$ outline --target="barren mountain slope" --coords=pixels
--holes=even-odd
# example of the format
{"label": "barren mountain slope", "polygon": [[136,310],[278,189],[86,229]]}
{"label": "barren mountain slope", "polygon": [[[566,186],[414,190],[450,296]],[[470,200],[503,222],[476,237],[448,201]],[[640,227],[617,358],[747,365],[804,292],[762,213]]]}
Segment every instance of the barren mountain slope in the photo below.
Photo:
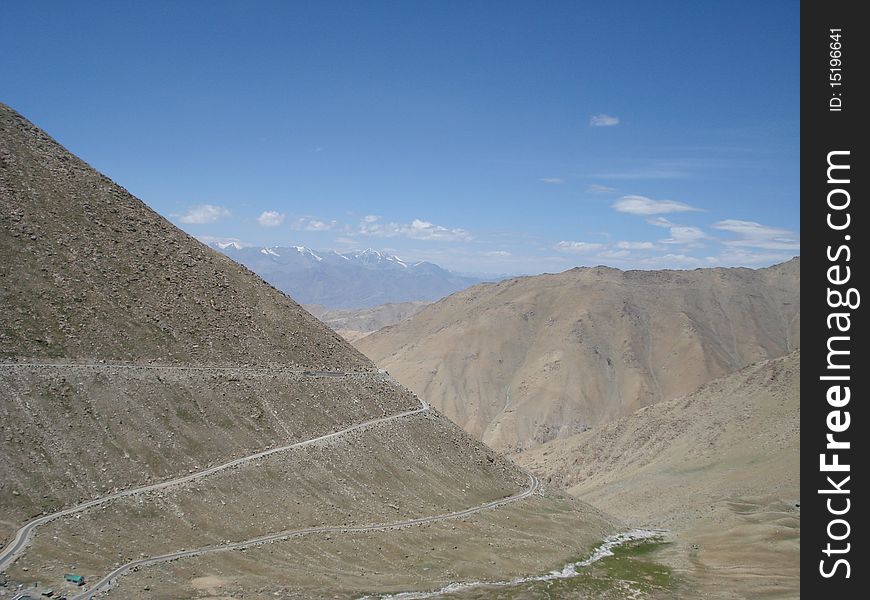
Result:
{"label": "barren mountain slope", "polygon": [[692,271],[621,271],[604,267],[575,269],[559,274],[519,278],[471,288],[430,305],[406,321],[365,337],[355,343],[366,355],[477,438],[500,450],[526,449],[558,437],[565,437],[627,414],[641,407],[689,393],[705,382],[761,359],[779,356],[799,347],[799,258],[767,269],[700,269]]}
{"label": "barren mountain slope", "polygon": [[347,340],[352,342],[387,326],[396,324],[412,316],[424,308],[429,302],[416,302],[394,303],[383,304],[370,308],[350,310],[331,310],[319,305],[305,305],[306,309],[329,326]]}
{"label": "barren mountain slope", "polygon": [[647,407],[617,421],[568,438],[553,441],[520,455],[518,461],[554,484],[567,487],[572,494],[621,517],[631,524],[664,527],[678,534],[668,558],[709,587],[710,598],[797,598],[800,519],[799,498],[800,351],[782,357],[762,362],[709,383],[685,397]]}
{"label": "barren mountain slope", "polygon": [[223,255],[195,241],[117,185],[88,166],[14,111],[0,104],[0,307],[0,357],[79,358],[134,361],[222,363],[295,364],[313,367],[368,368],[368,362],[292,300]]}
{"label": "barren mountain slope", "polygon": [[[214,545],[208,552],[136,569],[136,576],[116,578],[108,596],[131,598],[177,598],[199,595],[193,582],[220,573],[234,581],[234,594],[248,598],[274,597],[274,590],[301,598],[347,596],[405,586],[423,590],[455,580],[548,570],[584,553],[615,528],[611,520],[587,505],[535,486],[535,480],[427,407],[287,297],[242,268],[185,235],[8,108],[0,104],[0,330],[3,360],[0,364],[0,534],[1,588],[38,581],[72,597],[82,591],[63,583],[63,572],[81,571],[89,587],[115,567],[132,559]],[[367,534],[390,552],[345,553],[340,562],[352,578],[332,577],[328,560],[297,561],[294,552],[304,546],[308,557],[331,556],[337,542],[354,543],[344,526],[407,523],[401,534],[387,527]],[[74,510],[38,526],[29,539],[14,536],[30,519],[62,509]],[[243,542],[244,551],[269,557],[253,568],[228,542]],[[408,572],[434,547],[431,531],[437,528],[439,558]],[[286,539],[283,532],[326,526],[339,528]],[[443,519],[451,514],[511,499],[513,504]],[[246,546],[248,540],[274,534],[274,543]],[[161,485],[127,495],[106,497],[147,484]],[[512,559],[498,564],[490,559],[494,552],[510,553]],[[456,569],[460,544],[470,558]],[[408,520],[436,519],[429,524],[406,527]],[[173,579],[167,573],[180,570],[188,579]],[[152,582],[136,588],[137,576]],[[101,503],[76,509],[84,500]]]}

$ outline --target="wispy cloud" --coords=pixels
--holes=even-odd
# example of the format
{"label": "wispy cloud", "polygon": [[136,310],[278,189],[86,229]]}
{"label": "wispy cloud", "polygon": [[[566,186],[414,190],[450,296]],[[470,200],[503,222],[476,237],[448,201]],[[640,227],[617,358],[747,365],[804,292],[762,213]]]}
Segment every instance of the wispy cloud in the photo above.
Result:
{"label": "wispy cloud", "polygon": [[668,228],[677,225],[666,218],[662,217],[657,217],[655,218],[647,219],[646,222],[651,225],[664,228]]}
{"label": "wispy cloud", "polygon": [[555,245],[555,249],[561,252],[583,254],[597,252],[602,250],[606,247],[605,244],[580,241],[560,241]]}
{"label": "wispy cloud", "polygon": [[295,220],[291,226],[292,229],[296,230],[313,231],[329,231],[335,229],[338,224],[336,220],[327,221],[312,217],[300,217]]}
{"label": "wispy cloud", "polygon": [[226,208],[221,206],[209,204],[202,204],[190,207],[183,215],[176,215],[181,223],[190,224],[207,224],[215,222],[221,218],[230,216],[231,212]]}
{"label": "wispy cloud", "polygon": [[544,178],[540,178],[539,180],[544,183],[551,184],[564,184],[565,182],[566,181],[562,178],[554,177],[548,177]]}
{"label": "wispy cloud", "polygon": [[701,228],[694,226],[689,226],[675,225],[670,228],[670,237],[660,241],[666,244],[675,244],[691,246],[697,246],[703,241],[711,239]]}
{"label": "wispy cloud", "polygon": [[599,127],[615,126],[619,124],[620,120],[618,116],[613,116],[603,113],[592,115],[589,122],[590,126]]}
{"label": "wispy cloud", "polygon": [[700,176],[707,178],[711,173],[720,173],[737,168],[747,168],[752,167],[754,163],[744,163],[731,159],[710,158],[694,155],[670,158],[648,157],[629,159],[622,159],[614,158],[604,170],[576,173],[590,181],[603,181],[609,183],[619,181],[668,180],[694,178]]}
{"label": "wispy cloud", "polygon": [[631,254],[630,250],[626,250],[606,250],[601,252],[597,254],[597,257],[604,260],[622,260],[628,258]]}
{"label": "wispy cloud", "polygon": [[774,252],[768,251],[756,252],[743,248],[738,248],[728,247],[723,252],[716,256],[707,257],[708,261],[713,264],[725,266],[745,266],[749,267],[769,265],[784,262],[793,257],[793,254],[788,252]]}
{"label": "wispy cloud", "polygon": [[587,186],[586,191],[587,193],[596,194],[611,194],[616,192],[618,190],[616,188],[604,185],[598,184],[591,184]]}
{"label": "wispy cloud", "polygon": [[381,222],[380,217],[369,215],[363,218],[359,226],[358,233],[362,235],[377,237],[406,237],[412,239],[431,241],[467,241],[472,239],[471,232],[461,228],[449,228],[420,219],[414,219],[411,223],[405,224],[392,222],[388,223]]}
{"label": "wispy cloud", "polygon": [[498,250],[496,251],[491,251],[485,252],[485,255],[490,257],[503,258],[511,257],[513,253],[506,251]]}
{"label": "wispy cloud", "polygon": [[259,224],[264,227],[276,227],[281,225],[285,219],[285,215],[276,211],[264,211],[256,218]]}
{"label": "wispy cloud", "polygon": [[713,224],[712,228],[733,233],[739,237],[735,240],[725,240],[724,244],[735,247],[751,247],[772,250],[799,250],[801,244],[795,233],[785,229],[766,226],[756,222],[728,219]]}
{"label": "wispy cloud", "polygon": [[613,203],[612,207],[619,212],[642,216],[680,212],[698,211],[701,210],[685,203],[671,200],[654,200],[647,197],[636,195],[628,195],[622,197]]}
{"label": "wispy cloud", "polygon": [[651,242],[647,241],[638,242],[630,241],[621,241],[616,244],[616,247],[621,249],[628,250],[646,250],[655,248],[655,244]]}

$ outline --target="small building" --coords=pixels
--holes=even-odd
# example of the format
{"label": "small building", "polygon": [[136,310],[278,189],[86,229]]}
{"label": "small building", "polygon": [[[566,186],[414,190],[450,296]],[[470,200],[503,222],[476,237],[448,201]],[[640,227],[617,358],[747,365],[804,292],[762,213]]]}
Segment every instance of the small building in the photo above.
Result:
{"label": "small building", "polygon": [[79,586],[83,585],[85,582],[84,577],[81,575],[70,573],[64,574],[64,580]]}

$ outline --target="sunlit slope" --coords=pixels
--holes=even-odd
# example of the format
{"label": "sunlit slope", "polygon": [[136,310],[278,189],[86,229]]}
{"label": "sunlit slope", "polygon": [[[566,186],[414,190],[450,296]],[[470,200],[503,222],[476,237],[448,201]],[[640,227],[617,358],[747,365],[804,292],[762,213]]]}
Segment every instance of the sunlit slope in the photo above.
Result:
{"label": "sunlit slope", "polygon": [[60,146],[44,132],[4,105],[0,105],[0,300],[0,357],[76,358],[173,363],[273,363],[349,369],[368,368],[368,362],[294,302],[236,263],[185,234],[129,193]]}
{"label": "sunlit slope", "polygon": [[[90,586],[120,564],[144,556],[237,542],[296,528],[410,522],[404,530],[382,529],[371,536],[402,553],[343,554],[347,572],[369,572],[367,580],[337,581],[327,560],[307,560],[290,569],[238,570],[244,553],[229,549],[138,570],[107,593],[124,598],[175,598],[198,594],[186,581],[160,576],[178,567],[206,578],[215,561],[232,574],[238,596],[257,597],[263,587],[293,586],[302,597],[333,597],[335,591],[357,594],[408,583],[410,562],[432,552],[430,530],[438,528],[441,558],[413,573],[412,590],[439,587],[448,578],[499,576],[493,552],[515,552],[508,564],[517,572],[551,569],[586,551],[615,528],[613,521],[584,503],[538,488],[523,471],[433,411],[298,305],[247,270],[201,245],[64,149],[14,111],[0,105],[0,416],[4,429],[0,444],[0,535],[5,548],[17,548],[3,578],[11,587],[39,582],[73,595],[62,581],[64,571],[81,570]],[[85,500],[101,504],[41,524],[21,550],[10,542],[31,519],[75,507]],[[249,551],[269,554],[262,566],[292,562],[299,544],[279,541]],[[341,532],[304,538],[309,557],[329,554]],[[164,590],[135,587],[136,577],[157,577]],[[465,515],[463,511],[513,498],[515,503]],[[150,483],[169,486],[105,499]],[[471,553],[462,558],[454,554],[464,543]]]}
{"label": "sunlit slope", "polygon": [[552,483],[632,523],[667,528],[678,535],[668,558],[700,580],[715,598],[796,598],[799,579],[800,500],[800,351],[781,358],[760,362],[709,383],[685,397],[647,407],[617,421],[571,437],[553,441],[519,456],[518,461]]}
{"label": "sunlit slope", "polygon": [[566,437],[630,413],[639,408],[688,393],[704,383],[759,360],[783,355],[800,346],[800,262],[798,258],[766,269],[699,269],[691,271],[621,271],[604,267],[579,269],[476,286],[430,305],[407,320],[356,341],[357,348],[476,437],[501,450],[527,449],[558,437]]}

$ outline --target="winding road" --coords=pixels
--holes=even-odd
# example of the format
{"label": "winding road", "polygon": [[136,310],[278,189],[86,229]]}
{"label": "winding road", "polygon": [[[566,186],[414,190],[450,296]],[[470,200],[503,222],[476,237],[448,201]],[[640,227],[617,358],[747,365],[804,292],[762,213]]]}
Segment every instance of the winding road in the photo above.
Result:
{"label": "winding road", "polygon": [[98,594],[109,589],[118,578],[138,568],[206,554],[243,549],[271,542],[286,540],[290,538],[319,533],[357,533],[397,529],[459,518],[498,507],[527,498],[536,493],[541,487],[540,481],[533,475],[529,474],[528,488],[514,495],[471,508],[444,514],[386,523],[356,526],[324,526],[282,531],[239,542],[204,547],[135,560],[120,566],[92,585],[90,589],[72,598],[72,600],[89,600]]}
{"label": "winding road", "polygon": [[20,362],[0,362],[0,369],[29,368],[46,368],[93,370],[111,370],[118,369],[145,370],[219,372],[235,371],[240,372],[254,372],[258,373],[275,372],[315,376],[340,377],[363,375],[373,375],[384,374],[380,371],[341,371],[315,370],[296,367],[281,367],[277,366],[269,367],[218,365],[211,366],[207,365],[198,366],[176,365],[113,363],[42,363]]}
{"label": "winding road", "polygon": [[[470,508],[443,514],[386,523],[355,526],[323,526],[281,531],[242,541],[208,546],[135,560],[118,567],[72,600],[89,600],[114,585],[118,578],[138,568],[211,553],[239,550],[254,546],[301,536],[322,533],[357,533],[390,530],[460,518],[483,511],[497,508],[530,497],[541,489],[541,482],[530,473],[527,489],[510,496]],[[24,551],[37,528],[53,520],[72,515],[99,506],[117,499],[164,489],[203,478],[234,467],[278,453],[318,443],[375,425],[400,419],[429,411],[430,406],[420,399],[421,407],[365,421],[346,428],[303,441],[269,449],[163,482],[120,491],[33,519],[18,530],[12,542],[0,551],[0,571],[4,570]],[[307,369],[272,369],[257,367],[200,367],[148,365],[65,363],[0,363],[0,368],[17,368],[150,369],[211,371],[279,371],[300,374],[306,376],[349,377],[363,375],[385,375],[377,371],[358,372],[318,371]]]}
{"label": "winding road", "polygon": [[[420,399],[421,404],[419,408],[365,421],[337,431],[300,442],[272,448],[180,477],[149,485],[124,490],[82,503],[66,509],[38,517],[30,521],[18,530],[12,542],[0,551],[0,571],[2,571],[18,557],[27,546],[34,531],[39,527],[53,520],[74,514],[122,498],[150,492],[197,480],[234,467],[278,453],[314,444],[374,425],[429,411],[429,405]],[[357,375],[352,373],[309,371],[297,371],[312,376],[327,374],[331,376],[350,376]],[[42,364],[31,364],[15,363],[19,366],[61,366],[65,367],[71,365]],[[153,368],[164,368],[181,369],[187,367],[149,367]],[[120,365],[98,365],[116,368]],[[72,365],[90,367],[94,365]],[[4,362],[3,367],[11,365]],[[202,370],[193,366],[192,369]]]}

